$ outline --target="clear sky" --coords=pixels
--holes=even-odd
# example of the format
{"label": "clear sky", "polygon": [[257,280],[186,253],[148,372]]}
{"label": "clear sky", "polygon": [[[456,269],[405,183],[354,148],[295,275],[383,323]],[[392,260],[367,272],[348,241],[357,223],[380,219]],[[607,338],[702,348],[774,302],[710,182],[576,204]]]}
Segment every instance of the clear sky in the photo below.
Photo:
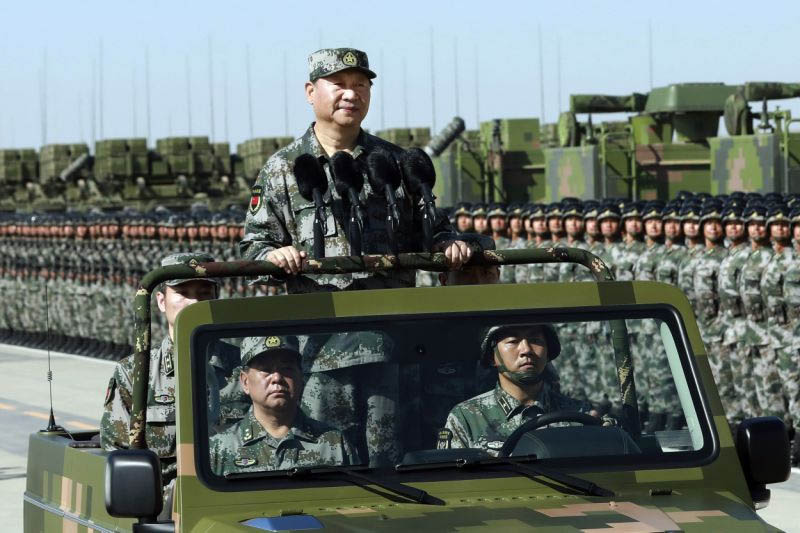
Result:
{"label": "clear sky", "polygon": [[[214,140],[237,143],[250,137],[246,51],[250,50],[253,136],[300,135],[313,118],[303,94],[309,52],[321,47],[353,46],[367,52],[377,76],[367,128],[444,125],[458,112],[472,129],[479,120],[506,117],[541,117],[538,32],[541,27],[545,120],[554,121],[572,93],[626,94],[650,89],[648,24],[652,24],[653,86],[692,81],[739,83],[750,80],[798,81],[797,25],[800,20],[800,4],[797,0],[748,2],[695,0],[662,2],[620,1],[404,1],[286,2],[229,0],[155,1],[42,0],[38,2],[0,1],[0,73],[0,147],[40,147],[42,139],[42,87],[46,88],[46,133],[48,142],[91,142],[92,138],[147,136],[145,57],[149,53],[150,145],[159,137],[189,134],[200,135],[212,135],[210,93],[214,102]],[[431,98],[431,33],[434,52],[435,118]],[[780,103],[800,117],[800,98]],[[210,92],[209,39],[214,80]]]}

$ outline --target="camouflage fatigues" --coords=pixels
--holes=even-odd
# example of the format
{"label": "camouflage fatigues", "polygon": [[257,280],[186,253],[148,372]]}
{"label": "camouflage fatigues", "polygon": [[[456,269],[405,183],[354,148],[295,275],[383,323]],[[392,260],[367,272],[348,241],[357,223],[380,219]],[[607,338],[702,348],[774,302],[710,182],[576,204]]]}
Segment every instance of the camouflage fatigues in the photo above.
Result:
{"label": "camouflage fatigues", "polygon": [[250,410],[245,417],[222,433],[212,437],[209,444],[211,469],[218,475],[242,472],[252,472],[290,469],[295,467],[327,465],[338,466],[358,464],[358,458],[353,447],[341,432],[308,417],[298,410],[289,432],[283,438],[277,438],[268,433]]}
{"label": "camouflage fatigues", "polygon": [[510,434],[527,421],[546,413],[561,410],[587,412],[592,408],[588,403],[572,399],[556,391],[550,383],[545,381],[539,396],[533,404],[525,406],[505,391],[498,382],[494,389],[458,404],[448,415],[445,428],[451,432],[451,441],[447,443],[439,442],[439,447],[462,448],[481,448],[494,457]]}

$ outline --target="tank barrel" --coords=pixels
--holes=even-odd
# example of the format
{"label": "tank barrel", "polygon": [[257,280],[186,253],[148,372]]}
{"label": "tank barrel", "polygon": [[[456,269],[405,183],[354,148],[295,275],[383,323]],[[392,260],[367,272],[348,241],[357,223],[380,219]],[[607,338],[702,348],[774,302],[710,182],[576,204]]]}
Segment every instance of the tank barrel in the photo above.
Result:
{"label": "tank barrel", "polygon": [[574,94],[570,96],[570,110],[574,113],[602,113],[625,112],[638,112],[643,111],[647,100],[647,95],[640,93],[633,93],[626,96],[621,96],[594,94]]}
{"label": "tank barrel", "polygon": [[744,96],[747,101],[756,101],[782,99],[800,97],[800,83],[761,82],[747,82],[744,86]]}
{"label": "tank barrel", "polygon": [[455,139],[465,131],[465,122],[461,117],[455,116],[451,122],[436,135],[430,139],[424,150],[430,157],[439,157]]}

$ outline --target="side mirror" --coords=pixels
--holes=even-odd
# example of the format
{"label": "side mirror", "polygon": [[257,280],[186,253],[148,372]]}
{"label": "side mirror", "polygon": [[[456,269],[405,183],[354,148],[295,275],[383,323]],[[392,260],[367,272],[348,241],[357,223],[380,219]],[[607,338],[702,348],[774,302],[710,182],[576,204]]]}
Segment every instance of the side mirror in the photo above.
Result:
{"label": "side mirror", "polygon": [[138,450],[115,450],[108,455],[105,476],[105,503],[107,512],[113,517],[134,518],[139,519],[140,523],[155,522],[163,507],[162,488],[160,462],[158,456],[151,450]]}
{"label": "side mirror", "polygon": [[766,484],[782,482],[788,480],[791,470],[788,434],[784,424],[778,417],[759,417],[745,420],[738,427],[736,439],[736,450],[757,509],[766,507],[769,502],[770,491],[765,488]]}

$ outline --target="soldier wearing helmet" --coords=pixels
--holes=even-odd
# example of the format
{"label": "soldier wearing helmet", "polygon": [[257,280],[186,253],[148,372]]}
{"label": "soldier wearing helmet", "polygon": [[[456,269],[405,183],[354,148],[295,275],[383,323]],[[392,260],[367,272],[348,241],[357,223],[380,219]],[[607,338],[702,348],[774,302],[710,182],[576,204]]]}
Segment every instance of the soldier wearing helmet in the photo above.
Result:
{"label": "soldier wearing helmet", "polygon": [[251,398],[252,406],[244,418],[224,432],[213,437],[209,444],[211,468],[218,475],[240,472],[290,469],[299,466],[346,465],[358,462],[355,450],[340,430],[332,428],[305,415],[299,406],[303,385],[303,377],[298,339],[293,336],[274,336],[248,337],[242,342],[241,369],[239,379],[242,390]]}
{"label": "soldier wearing helmet", "polygon": [[439,433],[437,447],[441,449],[454,448],[479,448],[495,456],[510,434],[527,421],[547,413],[562,410],[590,412],[591,406],[587,403],[570,398],[560,393],[555,385],[556,378],[552,366],[547,364],[559,355],[561,347],[556,330],[550,324],[517,324],[491,327],[486,332],[481,346],[483,363],[498,368],[498,382],[494,389],[456,405],[448,415],[445,426]]}

